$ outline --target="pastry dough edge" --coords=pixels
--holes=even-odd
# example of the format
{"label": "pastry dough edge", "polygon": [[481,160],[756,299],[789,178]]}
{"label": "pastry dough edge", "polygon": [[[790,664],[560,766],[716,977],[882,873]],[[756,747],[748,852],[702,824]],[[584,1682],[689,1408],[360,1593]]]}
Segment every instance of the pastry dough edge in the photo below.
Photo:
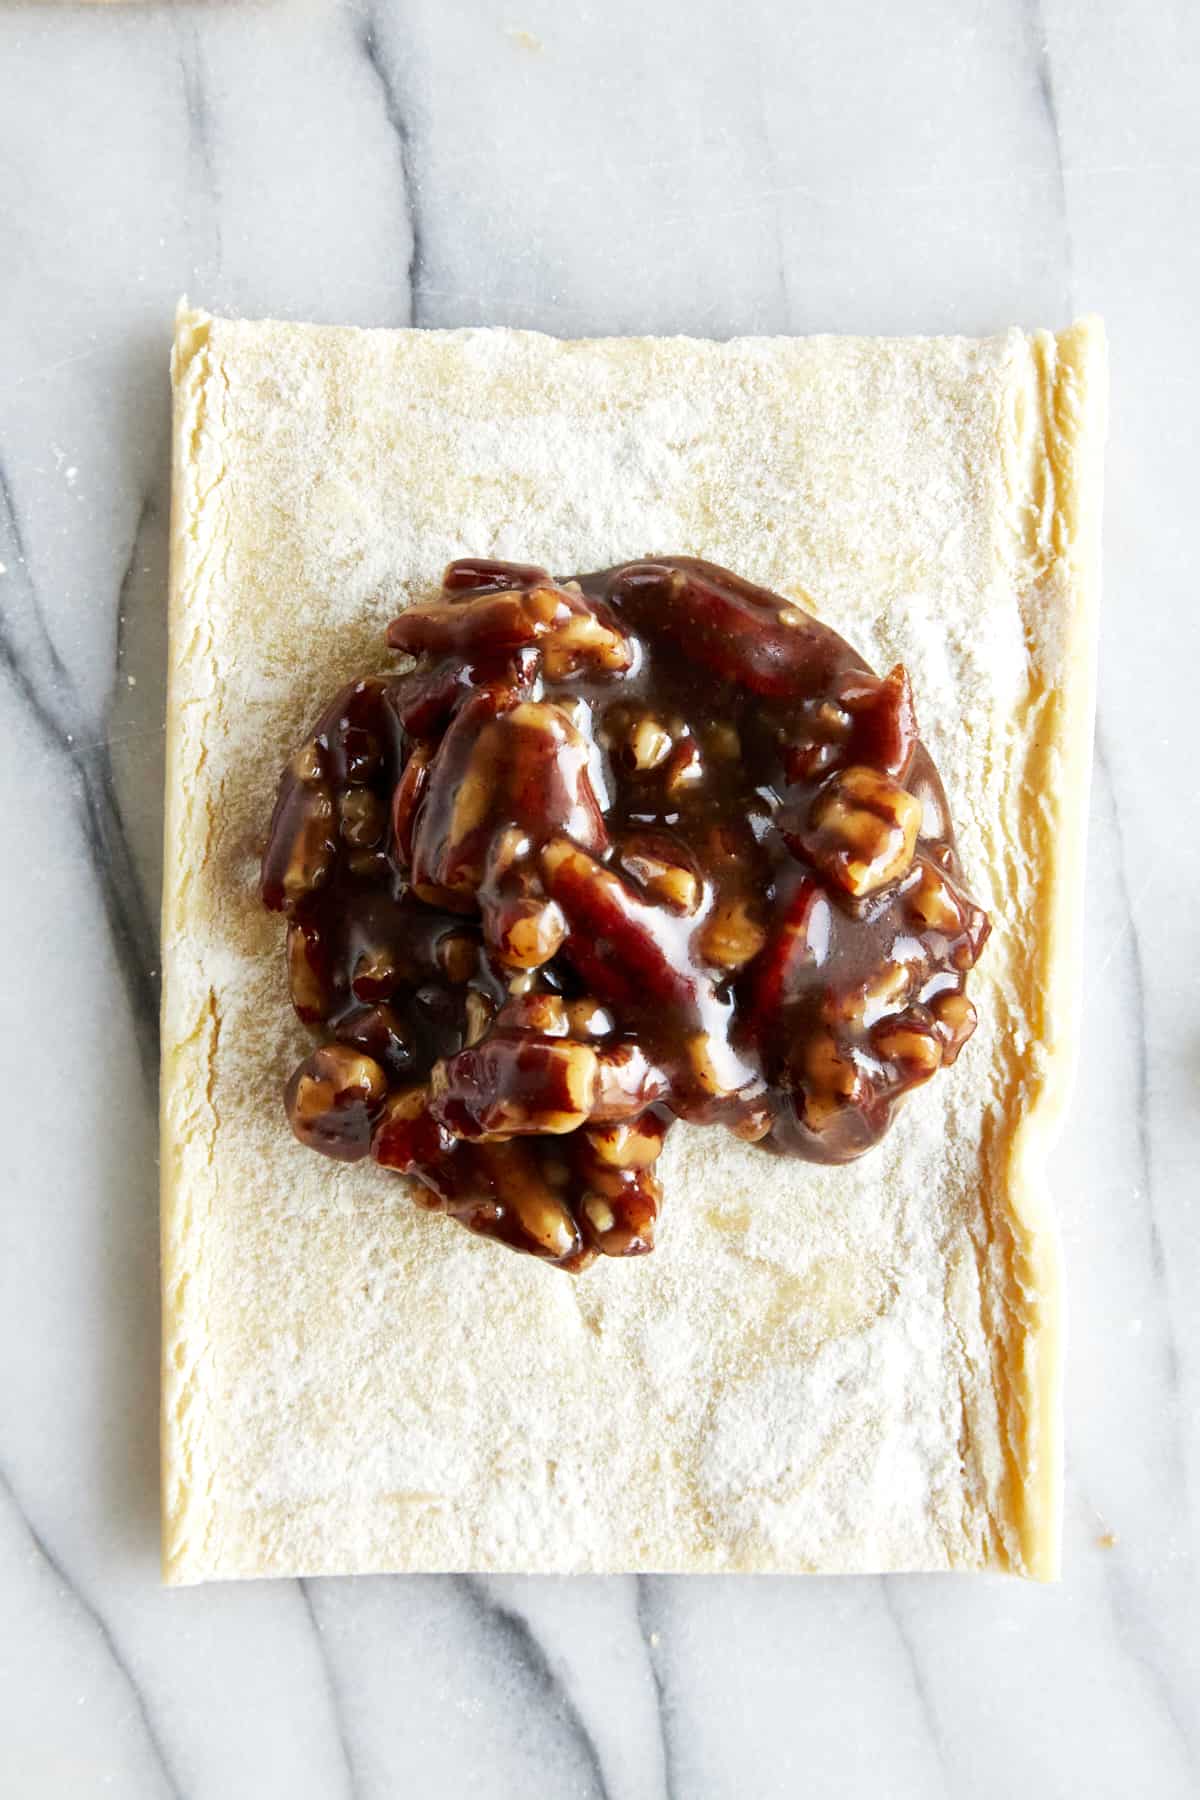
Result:
{"label": "pastry dough edge", "polygon": [[1025,768],[1034,855],[1052,853],[1058,872],[1045,897],[1037,940],[1040,954],[1031,985],[1042,998],[1040,1040],[1049,1047],[1043,1064],[1029,1082],[1027,1099],[1007,1144],[1007,1185],[1013,1220],[1025,1240],[1016,1244],[1015,1273],[1023,1298],[1033,1294],[1035,1316],[1022,1321],[1021,1339],[1008,1351],[1018,1380],[1012,1397],[1025,1422],[1022,1441],[1024,1472],[1019,1517],[1022,1571],[1038,1581],[1056,1581],[1061,1573],[1063,1458],[1062,1402],[1065,1326],[1059,1227],[1052,1203],[1047,1167],[1071,1098],[1079,1054],[1083,981],[1083,920],[1096,680],[1104,444],[1107,426],[1107,344],[1101,320],[1088,315],[1061,333],[1038,332],[1029,341],[1039,393],[1040,451],[1054,483],[1052,508],[1038,495],[1026,495],[1027,605],[1034,611],[1048,581],[1065,583],[1069,598],[1059,680],[1042,691],[1047,723]]}
{"label": "pastry dough edge", "polygon": [[[201,461],[186,452],[199,446],[207,428],[210,317],[190,308],[185,297],[178,303],[171,365],[173,395],[171,507],[169,532],[167,728],[161,928],[163,977],[160,1094],[160,1234],[162,1323],[160,1421],[161,1544],[163,1580],[171,1585],[195,1582],[189,1533],[198,1518],[207,1526],[211,1518],[212,1463],[200,1440],[208,1409],[192,1403],[206,1376],[209,1346],[187,1336],[187,1323],[206,1318],[206,1308],[187,1303],[188,1284],[204,1282],[206,1262],[192,1247],[203,1234],[202,1210],[211,1210],[213,1187],[211,1152],[218,1122],[211,1100],[221,1016],[216,991],[204,981],[196,957],[185,981],[186,893],[195,845],[203,843],[200,868],[207,854],[210,820],[197,818],[194,792],[185,775],[203,761],[207,710],[192,727],[179,700],[197,660],[203,660],[206,645],[197,637],[204,597],[204,512],[215,500],[223,471],[217,471],[206,492],[201,482]],[[191,1151],[203,1150],[208,1179],[199,1171],[182,1172]],[[193,1479],[196,1469],[209,1471],[202,1493]]]}

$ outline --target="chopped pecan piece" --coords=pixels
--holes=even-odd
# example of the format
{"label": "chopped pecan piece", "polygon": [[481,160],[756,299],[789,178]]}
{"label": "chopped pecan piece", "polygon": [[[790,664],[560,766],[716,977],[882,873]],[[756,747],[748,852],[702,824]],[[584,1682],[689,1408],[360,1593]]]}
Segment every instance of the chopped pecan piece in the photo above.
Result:
{"label": "chopped pecan piece", "polygon": [[340,746],[346,782],[353,788],[368,783],[379,774],[383,758],[383,750],[378,737],[366,728],[346,719],[340,733]]}
{"label": "chopped pecan piece", "polygon": [[565,1012],[568,1034],[574,1037],[589,1039],[603,1038],[611,1035],[615,1028],[614,1016],[591,996],[568,1001],[565,1006]]}
{"label": "chopped pecan piece", "polygon": [[775,1114],[771,1107],[764,1103],[747,1104],[743,1112],[729,1126],[734,1134],[745,1141],[753,1143],[762,1141],[773,1129],[775,1122]]}
{"label": "chopped pecan piece", "polygon": [[800,849],[822,873],[855,898],[868,896],[905,874],[912,862],[921,820],[921,801],[892,779],[862,765],[855,765],[834,776],[813,802],[808,828],[798,838]]}
{"label": "chopped pecan piece", "polygon": [[632,769],[643,773],[657,768],[670,754],[673,748],[673,740],[669,731],[650,714],[643,714],[634,721],[630,731],[625,754]]}
{"label": "chopped pecan piece", "polygon": [[287,931],[287,954],[289,989],[293,1005],[299,1017],[307,1023],[314,1024],[326,1018],[334,1005],[334,990],[328,952],[317,927],[291,919]]}
{"label": "chopped pecan piece", "polygon": [[395,855],[401,867],[407,868],[411,861],[413,832],[419,807],[428,785],[429,769],[433,754],[433,745],[417,744],[409,757],[393,797],[392,832]]}
{"label": "chopped pecan piece", "polygon": [[846,748],[850,739],[853,721],[850,714],[841,706],[826,700],[803,712],[801,736],[784,744],[783,753],[784,772],[789,783],[812,782],[820,780],[836,766],[847,761]]}
{"label": "chopped pecan piece", "polygon": [[337,848],[336,828],[332,792],[325,780],[285,784],[272,821],[269,844],[264,858],[262,889],[265,904],[275,910],[292,912],[300,901],[327,881],[333,869]]}
{"label": "chopped pecan piece", "polygon": [[618,850],[620,866],[651,899],[665,905],[673,912],[689,915],[696,913],[703,896],[704,885],[693,855],[682,841],[667,834],[642,832],[626,838]]}
{"label": "chopped pecan piece", "polygon": [[964,993],[957,991],[940,995],[931,1002],[930,1008],[939,1030],[939,1036],[943,1047],[942,1060],[945,1065],[952,1064],[964,1045],[976,1029],[977,1015],[974,1005]]}
{"label": "chopped pecan piece", "polygon": [[288,765],[290,773],[295,780],[306,786],[316,786],[324,780],[325,772],[324,756],[314,738],[294,753]]}
{"label": "chopped pecan piece", "polygon": [[377,845],[383,837],[386,825],[386,816],[382,801],[368,788],[355,786],[343,791],[339,798],[338,807],[340,834],[345,841],[356,848],[370,849]]}
{"label": "chopped pecan piece", "polygon": [[564,1037],[568,1035],[583,1035],[570,1033],[566,1007],[561,996],[550,992],[532,992],[510,998],[498,1014],[498,1023],[501,1028],[530,1031],[549,1037]]}
{"label": "chopped pecan piece", "polygon": [[407,1174],[421,1168],[432,1168],[451,1152],[454,1141],[452,1135],[436,1121],[429,1109],[429,1086],[415,1085],[391,1093],[385,1102],[374,1130],[370,1148],[374,1159],[383,1166]]}
{"label": "chopped pecan piece", "polygon": [[865,1076],[831,1031],[819,1031],[812,1036],[804,1048],[803,1117],[810,1128],[820,1133],[849,1105],[862,1101],[866,1090]]}
{"label": "chopped pecan piece", "polygon": [[664,774],[665,786],[668,797],[677,800],[687,795],[703,781],[705,772],[700,746],[694,738],[688,735],[678,742],[665,765]]}
{"label": "chopped pecan piece", "polygon": [[464,1047],[472,1047],[481,1041],[490,1027],[495,1014],[495,1008],[487,996],[476,990],[471,990],[467,995],[465,1004],[466,1024],[464,1039]]}
{"label": "chopped pecan piece", "polygon": [[482,696],[464,706],[449,729],[432,765],[429,788],[413,840],[413,882],[469,900],[479,891],[492,841],[515,826],[536,844],[561,831],[588,848],[602,852],[609,842],[590,778],[588,744],[557,707],[523,701],[495,716],[495,700]]}
{"label": "chopped pecan piece", "polygon": [[566,679],[581,669],[592,669],[603,673],[618,674],[630,666],[632,655],[627,637],[615,626],[610,617],[602,618],[582,605],[563,619],[559,618],[546,636],[543,653],[543,666],[547,678],[554,681]]}
{"label": "chopped pecan piece", "polygon": [[938,931],[947,936],[956,935],[964,929],[964,915],[947,876],[925,859],[917,858],[915,865],[916,881],[905,887],[905,899],[909,912],[918,925]]}
{"label": "chopped pecan piece", "polygon": [[647,1168],[655,1163],[661,1151],[667,1127],[665,1121],[650,1113],[645,1113],[632,1120],[585,1128],[585,1138],[599,1161],[618,1169]]}
{"label": "chopped pecan piece", "polygon": [[466,983],[476,971],[479,952],[479,941],[473,936],[459,930],[452,930],[442,935],[436,942],[436,963],[450,983],[457,986]]}
{"label": "chopped pecan piece", "polygon": [[487,1175],[498,1198],[527,1248],[562,1265],[578,1257],[583,1247],[579,1226],[565,1202],[546,1179],[537,1156],[528,1143],[516,1141],[472,1145],[473,1156]]}
{"label": "chopped pecan piece", "polygon": [[335,1027],[338,1041],[359,1048],[379,1063],[391,1080],[408,1079],[420,1053],[419,1036],[392,1005],[382,1002],[374,1005],[355,1007],[340,1016]]}
{"label": "chopped pecan piece", "polygon": [[561,947],[567,934],[567,925],[561,909],[555,901],[544,896],[502,893],[495,898],[487,897],[484,904],[484,925],[486,939],[498,962],[507,968],[534,970],[549,962]]}
{"label": "chopped pecan piece", "polygon": [[644,992],[666,1005],[687,1005],[694,1000],[697,982],[663,942],[661,916],[656,908],[637,898],[614,871],[605,867],[566,838],[554,838],[542,848],[541,863],[547,890],[561,907],[570,928],[564,951],[599,997],[617,1005]]}
{"label": "chopped pecan piece", "polygon": [[841,704],[851,719],[849,757],[852,762],[866,764],[898,779],[908,771],[918,734],[910,682],[905,668],[898,663],[882,681],[871,675],[849,676],[842,685],[840,694]]}
{"label": "chopped pecan piece", "polygon": [[629,1172],[623,1180],[617,1193],[604,1194],[593,1190],[585,1190],[581,1208],[589,1245],[601,1254],[612,1257],[621,1257],[645,1254],[654,1249],[654,1231],[661,1199],[661,1185],[649,1171]]}
{"label": "chopped pecan piece", "polygon": [[366,1156],[370,1149],[373,1123],[387,1095],[387,1080],[382,1068],[370,1057],[346,1045],[335,1043],[319,1047],[295,1070],[285,1093],[285,1107],[294,1133],[301,1142],[337,1160],[354,1161]]}
{"label": "chopped pecan piece", "polygon": [[660,1185],[652,1170],[652,1163],[624,1165],[614,1162],[590,1132],[579,1132],[571,1141],[574,1178],[582,1190],[580,1213],[585,1238],[589,1246],[603,1255],[621,1257],[644,1254],[653,1249],[655,1225],[662,1195]]}
{"label": "chopped pecan piece", "polygon": [[350,984],[352,993],[357,1000],[369,1003],[388,998],[400,985],[404,977],[404,967],[398,947],[380,945],[362,951],[354,962]]}
{"label": "chopped pecan piece", "polygon": [[477,1045],[434,1067],[432,1111],[435,1117],[459,1137],[506,1137],[533,1133],[555,1135],[575,1130],[590,1116],[597,1097],[597,1051],[578,1040],[496,1028]]}
{"label": "chopped pecan piece", "polygon": [[[717,1100],[727,1100],[745,1090],[754,1080],[754,1070],[739,1057],[726,1037],[702,1031],[694,1034],[687,1041],[688,1064],[694,1085],[702,1095]],[[695,1106],[679,1102],[680,1113],[702,1121],[705,1116],[703,1102],[699,1114]]]}
{"label": "chopped pecan piece", "polygon": [[879,1057],[895,1066],[899,1075],[906,1083],[913,1084],[927,1080],[936,1072],[942,1061],[942,1048],[938,1037],[930,1027],[911,1017],[902,1014],[882,1021],[871,1031],[871,1046]]}
{"label": "chopped pecan piece", "polygon": [[719,902],[700,932],[700,948],[706,961],[726,969],[737,969],[752,961],[763,948],[767,938],[766,930],[753,915],[750,903],[742,895]]}
{"label": "chopped pecan piece", "polygon": [[667,1073],[651,1064],[639,1043],[624,1041],[603,1049],[598,1053],[597,1086],[590,1116],[594,1122],[614,1122],[639,1115],[650,1105],[666,1096],[671,1086]]}
{"label": "chopped pecan piece", "polygon": [[844,992],[835,1003],[826,1008],[826,1015],[833,1019],[852,1021],[862,1030],[873,1026],[880,1020],[901,1010],[914,986],[915,971],[908,962],[888,962],[868,979]]}

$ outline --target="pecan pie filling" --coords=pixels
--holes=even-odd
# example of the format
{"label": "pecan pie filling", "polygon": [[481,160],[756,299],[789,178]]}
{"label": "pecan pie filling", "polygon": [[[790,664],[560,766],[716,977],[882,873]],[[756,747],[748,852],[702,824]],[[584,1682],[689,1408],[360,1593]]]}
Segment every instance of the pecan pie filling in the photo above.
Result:
{"label": "pecan pie filling", "polygon": [[284,771],[263,863],[263,902],[288,916],[287,961],[292,1004],[322,1040],[287,1083],[287,1115],[300,1141],[342,1161],[368,1157],[411,1178],[416,1202],[569,1270],[651,1250],[662,1193],[654,1165],[673,1121],[723,1126],[766,1150],[835,1164],[859,1157],[884,1135],[900,1097],[953,1062],[976,1022],[964,985],[990,927],[964,887],[942,785],[918,733],[905,669],[878,678],[837,634],[779,596],[697,559],[665,557],[560,582],[538,567],[480,560],[451,563],[438,601],[406,610],[389,628],[389,646],[417,659],[409,672],[368,676],[340,692]]}

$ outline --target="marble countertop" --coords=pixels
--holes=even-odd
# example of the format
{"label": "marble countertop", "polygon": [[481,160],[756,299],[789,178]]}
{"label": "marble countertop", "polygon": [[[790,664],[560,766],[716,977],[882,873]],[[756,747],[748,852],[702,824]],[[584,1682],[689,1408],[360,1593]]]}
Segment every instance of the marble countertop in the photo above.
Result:
{"label": "marble countertop", "polygon": [[[383,0],[227,0],[222,4],[0,8],[0,843],[0,1064],[7,1135],[0,1263],[0,1792],[17,1796],[435,1796],[753,1800],[777,1796],[1178,1797],[1200,1793],[1200,1232],[1197,1228],[1200,838],[1192,779],[1200,658],[1200,362],[1200,12],[1191,0],[741,0]],[[377,1578],[164,1591],[157,1585],[155,1023],[168,416],[166,352],[177,294],[218,310],[376,324],[516,323],[560,333],[988,330],[1103,311],[1112,337],[1113,390],[1100,703],[1090,862],[1084,1076],[1055,1165],[1070,1284],[1065,1580],[1049,1591],[988,1578],[503,1580]]]}

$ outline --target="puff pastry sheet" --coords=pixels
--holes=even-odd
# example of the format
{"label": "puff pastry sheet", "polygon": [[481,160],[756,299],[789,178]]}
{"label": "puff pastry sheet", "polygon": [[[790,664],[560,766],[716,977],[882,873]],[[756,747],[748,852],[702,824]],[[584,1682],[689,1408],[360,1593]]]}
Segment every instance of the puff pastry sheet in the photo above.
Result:
{"label": "puff pastry sheet", "polygon": [[[510,331],[369,331],[219,320],[184,308],[176,332],[162,1071],[163,1537],[167,1580],[379,1570],[537,1571],[1002,1569],[1048,1578],[1059,1560],[1061,1280],[1044,1168],[1069,1077],[1078,1010],[1082,853],[1089,763],[1105,377],[1100,325],[982,340],[560,340]],[[954,1071],[915,1096],[882,1148],[845,1170],[782,1163],[722,1133],[677,1128],[664,1158],[665,1214],[655,1255],[568,1278],[413,1208],[395,1176],[318,1159],[289,1136],[279,1094],[307,1039],[288,1008],[280,925],[256,901],[257,862],[282,761],[338,683],[386,663],[384,625],[461,553],[534,560],[565,574],[655,552],[706,556],[810,605],[881,669],[903,659],[912,674],[922,728],[945,779],[970,881],[996,927],[972,986],[982,1024]]]}

